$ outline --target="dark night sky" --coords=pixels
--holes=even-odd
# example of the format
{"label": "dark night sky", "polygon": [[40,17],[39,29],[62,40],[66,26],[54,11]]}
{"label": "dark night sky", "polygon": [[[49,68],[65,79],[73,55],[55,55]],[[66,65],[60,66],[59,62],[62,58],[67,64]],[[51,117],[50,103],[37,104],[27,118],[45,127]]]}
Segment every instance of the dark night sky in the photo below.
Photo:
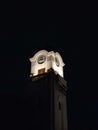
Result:
{"label": "dark night sky", "polygon": [[[97,89],[92,80],[94,76],[94,68],[90,66],[94,66],[94,62],[90,62],[93,56],[88,54],[90,54],[91,47],[89,49],[85,46],[81,46],[82,39],[80,38],[79,31],[78,29],[73,31],[73,29],[69,31],[67,30],[65,26],[57,24],[47,24],[42,27],[44,28],[39,31],[25,32],[0,32],[1,56],[1,83],[0,90],[2,111],[1,112],[3,125],[9,118],[10,115],[13,119],[13,115],[17,109],[14,106],[17,108],[17,98],[18,100],[22,97],[24,88],[25,88],[28,81],[30,70],[30,65],[29,58],[33,56],[36,52],[42,49],[45,49],[49,51],[53,50],[59,52],[63,58],[63,59],[66,64],[64,68],[65,78],[67,79],[68,83],[67,101],[68,107],[68,116],[69,126],[70,130],[78,129],[79,130],[86,130],[92,128],[92,130],[98,129],[98,116],[97,109],[98,111],[97,93]],[[9,114],[9,110],[10,112],[12,114]],[[93,49],[92,47],[92,51],[93,53]]]}

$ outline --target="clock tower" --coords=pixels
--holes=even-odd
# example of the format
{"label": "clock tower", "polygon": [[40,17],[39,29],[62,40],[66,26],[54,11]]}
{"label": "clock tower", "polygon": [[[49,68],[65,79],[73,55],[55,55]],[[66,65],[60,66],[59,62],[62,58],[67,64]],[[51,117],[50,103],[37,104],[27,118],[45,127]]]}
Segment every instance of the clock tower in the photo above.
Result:
{"label": "clock tower", "polygon": [[63,68],[65,64],[63,62],[61,55],[57,52],[52,51],[48,52],[47,50],[40,50],[42,51],[38,51],[31,59],[30,57],[31,67],[30,78],[31,82],[30,82],[29,86],[31,89],[30,94],[32,107],[32,126],[31,124],[32,129],[37,130],[68,130],[67,121],[67,108],[66,97],[67,85],[67,81],[64,79]]}

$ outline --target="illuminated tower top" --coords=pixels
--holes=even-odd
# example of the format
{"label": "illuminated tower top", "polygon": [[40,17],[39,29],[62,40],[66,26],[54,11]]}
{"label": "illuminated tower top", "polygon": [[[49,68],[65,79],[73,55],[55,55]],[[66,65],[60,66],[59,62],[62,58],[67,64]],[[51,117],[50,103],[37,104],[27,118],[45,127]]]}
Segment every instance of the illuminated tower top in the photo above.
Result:
{"label": "illuminated tower top", "polygon": [[29,59],[31,63],[31,72],[30,77],[31,77],[41,74],[46,73],[52,68],[54,71],[55,72],[61,76],[62,77],[64,77],[63,70],[63,66],[65,65],[61,56],[58,52],[51,51],[49,52],[46,50],[41,50],[37,52],[33,57]]}

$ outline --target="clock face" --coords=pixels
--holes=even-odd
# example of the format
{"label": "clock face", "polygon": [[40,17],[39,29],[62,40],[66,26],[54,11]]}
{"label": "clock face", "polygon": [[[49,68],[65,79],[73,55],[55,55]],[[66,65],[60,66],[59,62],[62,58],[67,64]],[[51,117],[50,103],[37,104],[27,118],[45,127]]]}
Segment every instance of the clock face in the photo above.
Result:
{"label": "clock face", "polygon": [[59,61],[57,57],[55,57],[55,61],[57,66],[61,65],[60,64]]}
{"label": "clock face", "polygon": [[46,56],[42,55],[41,54],[38,58],[38,63],[41,64],[45,62],[46,58]]}

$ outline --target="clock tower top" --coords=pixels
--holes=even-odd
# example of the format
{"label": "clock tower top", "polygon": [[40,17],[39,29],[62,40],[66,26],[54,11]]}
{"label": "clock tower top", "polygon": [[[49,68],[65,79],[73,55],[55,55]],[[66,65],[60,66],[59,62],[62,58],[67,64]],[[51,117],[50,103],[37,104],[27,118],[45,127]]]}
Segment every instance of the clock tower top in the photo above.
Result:
{"label": "clock tower top", "polygon": [[37,52],[33,57],[29,59],[31,63],[31,70],[30,77],[32,77],[40,74],[47,73],[48,73],[48,71],[52,68],[56,74],[58,74],[62,77],[64,77],[63,72],[63,66],[65,65],[61,56],[58,52],[50,51],[49,52],[46,50],[41,50]]}

